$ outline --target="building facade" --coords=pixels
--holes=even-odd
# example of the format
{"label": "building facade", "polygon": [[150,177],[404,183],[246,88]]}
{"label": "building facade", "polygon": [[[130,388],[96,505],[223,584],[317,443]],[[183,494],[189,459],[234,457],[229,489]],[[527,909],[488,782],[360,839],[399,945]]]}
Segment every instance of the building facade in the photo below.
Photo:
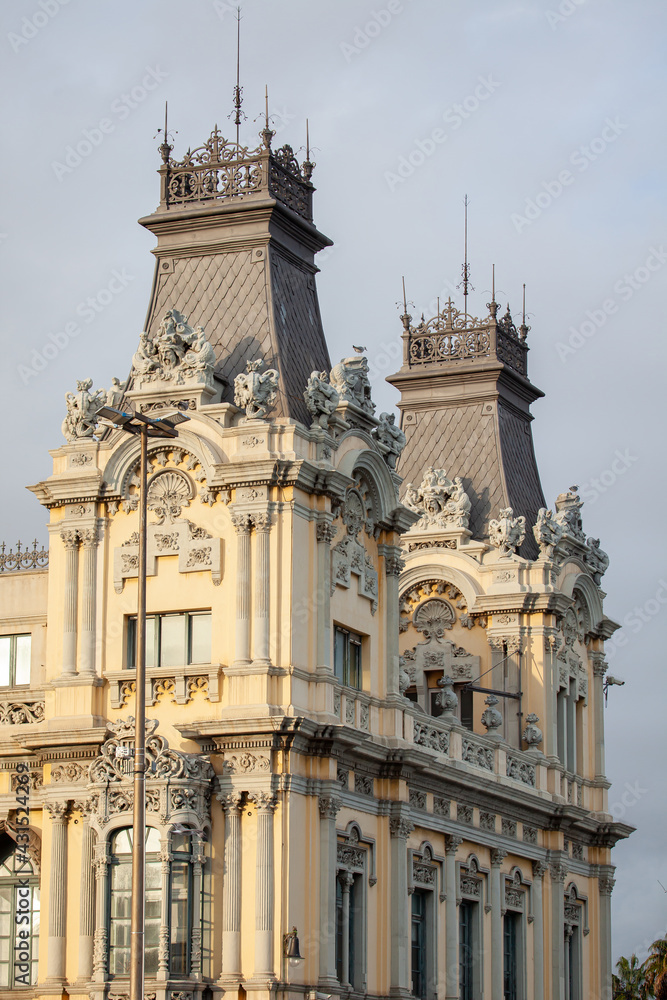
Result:
{"label": "building facade", "polygon": [[[611,846],[631,830],[609,816],[604,768],[604,641],[616,628],[603,612],[605,554],[584,532],[576,487],[559,495],[553,513],[544,504],[532,447],[529,406],[541,393],[528,381],[526,332],[492,302],[483,321],[458,312],[450,301],[429,323],[403,315],[404,365],[390,380],[400,392],[401,425],[376,410],[362,353],[330,363],[317,303],[315,254],[331,242],[312,224],[312,163],[299,164],[289,146],[274,152],[268,126],[254,151],[225,141],[215,129],[207,143],[178,162],[163,144],[160,206],[141,223],[156,235],[156,267],[148,314],[127,378],[95,391],[87,378],[67,397],[63,444],[53,451],[53,475],[30,488],[49,512],[49,548],[0,556],[0,822],[0,995],[124,1000],[128,993],[133,780],[122,749],[133,746],[138,554],[138,443],[99,418],[103,403],[152,416],[182,410],[189,418],[174,441],[149,444],[146,727],[147,755],[146,997],[152,1000],[288,995],[484,1000],[578,1000],[610,997]],[[293,957],[295,929],[302,959]]]}

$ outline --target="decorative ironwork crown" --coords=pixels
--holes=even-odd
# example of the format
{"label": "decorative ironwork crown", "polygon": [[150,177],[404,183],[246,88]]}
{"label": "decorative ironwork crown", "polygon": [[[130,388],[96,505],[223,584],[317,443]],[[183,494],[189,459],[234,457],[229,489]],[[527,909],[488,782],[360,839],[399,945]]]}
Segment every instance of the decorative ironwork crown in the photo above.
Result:
{"label": "decorative ironwork crown", "polygon": [[514,323],[508,306],[503,318],[497,319],[498,303],[494,300],[488,304],[489,316],[482,320],[456,309],[450,297],[436,315],[427,321],[423,317],[415,327],[406,307],[401,318],[404,329],[404,364],[411,368],[435,363],[468,361],[484,358],[496,358],[522,375],[527,376],[527,351],[526,338],[529,328],[524,322],[518,329]]}
{"label": "decorative ironwork crown", "polygon": [[225,201],[261,194],[273,197],[307,220],[312,222],[312,194],[314,189],[310,181],[314,165],[308,158],[300,165],[291,146],[285,145],[275,151],[270,148],[274,132],[268,127],[260,132],[261,144],[254,149],[225,139],[216,125],[209,138],[203,145],[193,150],[189,149],[181,161],[170,156],[171,146],[160,147],[163,163],[159,171],[161,178],[161,208],[194,206],[200,204]]}

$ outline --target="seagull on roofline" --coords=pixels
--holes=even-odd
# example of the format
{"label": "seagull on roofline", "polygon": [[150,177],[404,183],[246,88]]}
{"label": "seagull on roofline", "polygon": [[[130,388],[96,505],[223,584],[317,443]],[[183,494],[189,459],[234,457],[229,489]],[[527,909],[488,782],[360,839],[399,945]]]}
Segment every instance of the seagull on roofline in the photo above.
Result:
{"label": "seagull on roofline", "polygon": [[366,347],[352,345],[355,352],[359,354],[363,354],[367,349]]}

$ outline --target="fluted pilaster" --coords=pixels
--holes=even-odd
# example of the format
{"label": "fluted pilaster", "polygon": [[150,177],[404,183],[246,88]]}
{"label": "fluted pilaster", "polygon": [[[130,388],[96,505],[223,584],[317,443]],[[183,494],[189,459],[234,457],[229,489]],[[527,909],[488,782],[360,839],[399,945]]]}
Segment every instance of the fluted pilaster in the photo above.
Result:
{"label": "fluted pilaster", "polygon": [[95,890],[93,863],[95,836],[89,822],[89,812],[85,805],[80,807],[82,812],[81,878],[81,889],[80,902],[78,976],[80,980],[86,981],[91,978],[93,971],[94,913]]}
{"label": "fluted pilaster", "polygon": [[458,1000],[459,992],[459,935],[457,905],[458,888],[457,883],[456,854],[463,838],[447,835],[445,843],[446,929],[445,927],[446,943],[446,1000]]}
{"label": "fluted pilaster", "polygon": [[54,803],[47,803],[46,808],[50,816],[51,828],[51,852],[49,874],[48,942],[47,949],[47,981],[62,981],[65,977],[66,914],[67,898],[66,892],[67,878],[67,824],[69,801]]}
{"label": "fluted pilaster", "polygon": [[76,675],[77,630],[78,588],[78,570],[79,536],[75,530],[66,529],[60,532],[65,549],[65,572],[64,595],[62,670],[62,676]]}
{"label": "fluted pilaster", "polygon": [[390,819],[391,895],[391,949],[390,972],[390,995],[401,998],[410,996],[409,975],[409,957],[408,953],[410,938],[407,856],[407,840],[414,827],[408,810],[399,810]]}
{"label": "fluted pilaster", "polygon": [[95,676],[95,638],[96,573],[97,555],[97,528],[89,528],[79,533],[83,547],[83,582],[81,626],[80,673],[84,675]]}
{"label": "fluted pilaster", "polygon": [[254,979],[273,978],[273,928],[274,906],[274,861],[273,838],[273,818],[276,801],[274,795],[268,792],[257,792],[252,794],[252,798],[256,805],[257,816],[256,880],[255,919],[255,960]]}
{"label": "fluted pilaster", "polygon": [[255,531],[256,542],[254,582],[255,586],[254,624],[253,635],[253,661],[262,664],[270,663],[269,631],[270,613],[270,542],[271,515],[265,512],[253,514],[251,518]]}
{"label": "fluted pilaster", "polygon": [[491,992],[491,1000],[503,1000],[504,993],[503,962],[503,936],[502,909],[501,866],[506,854],[498,849],[491,849],[491,860],[490,886],[491,894],[491,947],[492,951],[491,960],[492,973]]}
{"label": "fluted pilaster", "polygon": [[233,792],[218,796],[225,813],[224,848],[224,863],[222,889],[222,979],[241,979],[241,904],[242,882],[241,793]]}
{"label": "fluted pilaster", "polygon": [[342,804],[338,796],[322,794],[319,798],[320,826],[320,913],[319,978],[319,986],[323,990],[337,984],[336,971],[336,896],[335,891],[337,839],[336,832],[336,816]]}
{"label": "fluted pilaster", "polygon": [[533,932],[534,1000],[544,1000],[544,927],[543,904],[543,877],[549,867],[542,862],[532,861],[533,876],[532,895]]}
{"label": "fluted pilaster", "polygon": [[317,567],[317,588],[315,613],[317,625],[317,665],[331,668],[331,617],[330,612],[331,588],[331,543],[336,534],[336,527],[328,520],[317,521],[316,532],[318,560]]}
{"label": "fluted pilaster", "polygon": [[246,664],[250,662],[250,620],[251,588],[250,567],[251,559],[250,538],[251,524],[250,517],[246,514],[233,514],[232,521],[237,533],[237,569],[236,626],[236,639],[235,664]]}

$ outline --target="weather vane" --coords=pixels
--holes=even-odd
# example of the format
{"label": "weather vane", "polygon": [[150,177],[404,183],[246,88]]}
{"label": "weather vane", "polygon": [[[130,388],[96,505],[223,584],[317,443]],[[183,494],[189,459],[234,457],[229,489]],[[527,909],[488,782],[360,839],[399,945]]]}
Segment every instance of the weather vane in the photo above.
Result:
{"label": "weather vane", "polygon": [[233,96],[234,110],[228,117],[233,118],[236,126],[236,145],[239,146],[240,133],[239,131],[241,122],[247,118],[241,107],[243,89],[240,85],[240,32],[241,10],[240,5],[237,9],[237,69],[236,84],[233,91]]}
{"label": "weather vane", "polygon": [[467,302],[469,289],[474,291],[474,287],[470,282],[470,266],[468,262],[468,250],[467,246],[468,226],[467,220],[468,214],[468,197],[466,193],[464,200],[464,263],[462,269],[462,280],[456,288],[463,288],[464,302],[464,317],[468,314]]}

